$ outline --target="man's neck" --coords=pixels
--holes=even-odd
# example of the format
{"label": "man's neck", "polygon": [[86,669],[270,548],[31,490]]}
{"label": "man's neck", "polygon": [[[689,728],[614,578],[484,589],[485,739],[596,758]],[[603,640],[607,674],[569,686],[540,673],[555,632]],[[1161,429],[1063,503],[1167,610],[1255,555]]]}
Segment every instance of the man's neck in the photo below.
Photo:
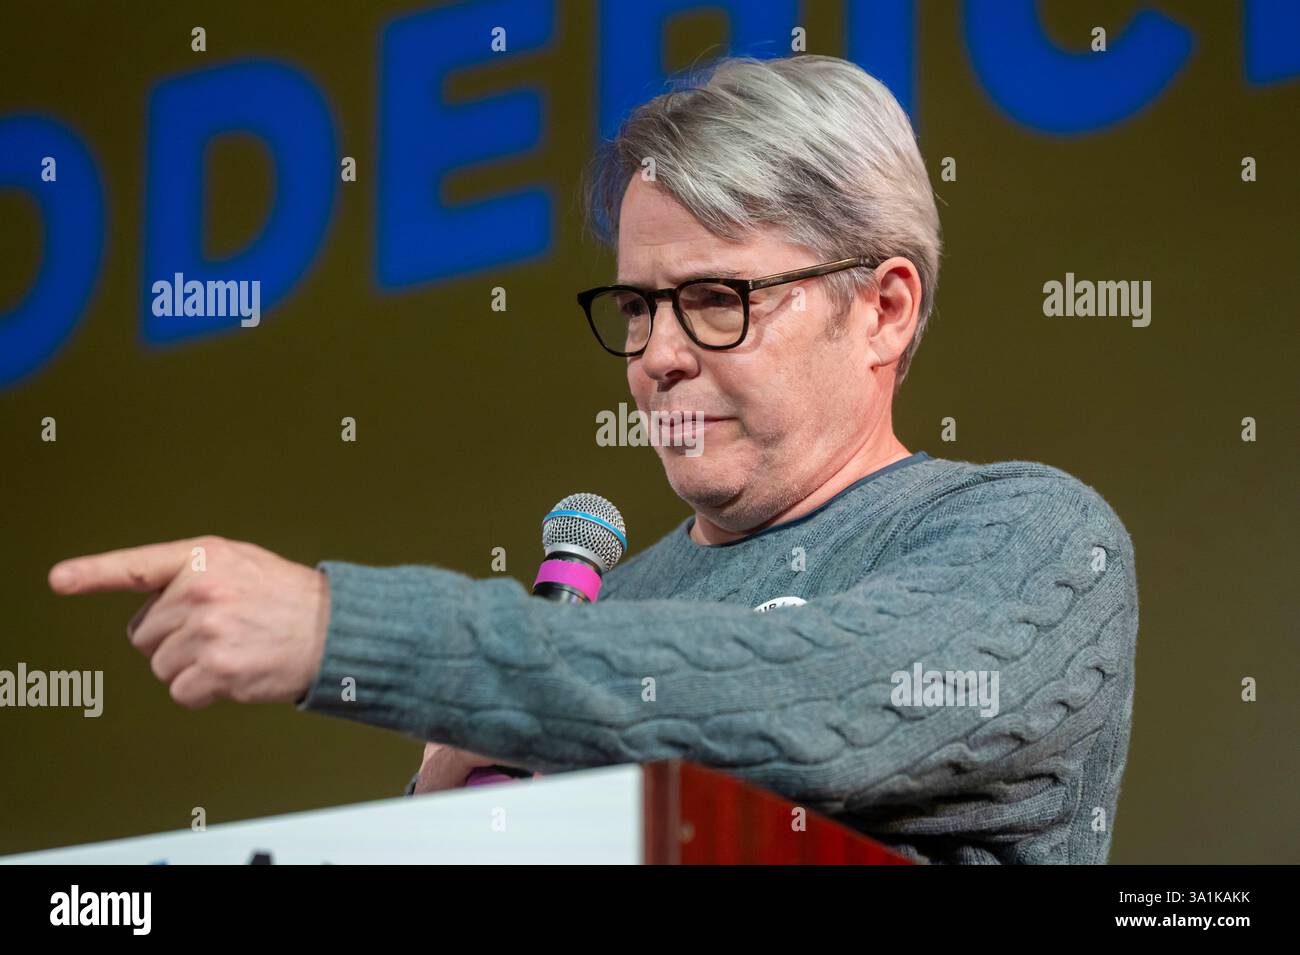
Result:
{"label": "man's neck", "polygon": [[881,440],[869,440],[839,469],[802,500],[757,526],[738,532],[729,531],[717,526],[697,511],[690,530],[690,538],[701,545],[718,545],[745,538],[768,528],[794,520],[816,509],[859,480],[911,454],[889,428]]}

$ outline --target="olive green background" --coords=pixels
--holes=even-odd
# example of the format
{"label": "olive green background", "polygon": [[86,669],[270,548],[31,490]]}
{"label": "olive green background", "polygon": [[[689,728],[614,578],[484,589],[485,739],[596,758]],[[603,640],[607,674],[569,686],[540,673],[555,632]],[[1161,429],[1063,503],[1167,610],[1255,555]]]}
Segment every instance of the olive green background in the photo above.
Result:
{"label": "olive green background", "polygon": [[[635,553],[676,525],[688,510],[672,493],[651,448],[598,448],[594,414],[628,400],[622,364],[597,349],[571,296],[612,276],[612,258],[582,234],[577,184],[593,145],[597,58],[594,3],[563,3],[550,48],[458,74],[446,95],[470,99],[524,85],[542,90],[546,136],[536,151],[453,176],[445,195],[456,201],[543,182],[555,196],[554,246],[543,259],[435,285],[383,293],[373,280],[379,38],[384,24],[421,4],[233,1],[177,7],[167,4],[6,4],[0,36],[0,114],[36,110],[71,124],[95,154],[107,197],[107,234],[99,282],[79,326],[51,363],[0,395],[0,478],[3,488],[0,669],[103,669],[106,712],[97,720],[70,709],[0,709],[0,853],[188,827],[192,807],[206,807],[208,824],[397,795],[418,762],[421,744],[397,734],[271,706],[221,704],[193,713],[174,704],[124,635],[138,596],[54,597],[44,585],[48,566],[66,556],[210,532],[255,542],[298,561],[428,562],[487,577],[492,547],[507,548],[509,574],[528,581],[540,557],[538,519],[554,501],[575,489],[602,492],[623,508]],[[1090,135],[1054,138],[1016,125],[981,90],[963,45],[959,8],[950,2],[920,4],[915,118],[939,200],[946,245],[934,319],[896,410],[896,429],[908,448],[964,460],[1033,459],[1059,466],[1099,489],[1126,522],[1137,552],[1141,615],[1134,725],[1111,862],[1300,862],[1297,810],[1296,355],[1300,82],[1251,87],[1244,78],[1239,4],[1153,3],[1195,33],[1194,57],[1158,101],[1124,123]],[[139,342],[146,97],[159,79],[252,56],[281,58],[307,71],[332,107],[341,153],[358,157],[360,181],[340,186],[324,246],[293,294],[254,330],[152,351]],[[274,181],[261,146],[234,136],[211,149],[209,254],[228,254],[259,231]],[[1070,271],[1079,278],[1152,281],[1152,324],[1139,330],[1122,318],[1045,319],[1041,285]],[[29,197],[0,189],[0,313],[17,303],[39,265],[42,225]],[[1118,35],[1140,3],[1043,4],[1046,28],[1062,46],[1085,49],[1093,25]],[[679,17],[666,32],[666,65],[681,66],[726,44],[723,20],[708,13]],[[842,54],[841,6],[832,1],[806,11],[810,53]],[[207,28],[208,53],[189,51],[191,26]],[[342,416],[358,419],[358,443],[340,442]],[[941,157],[957,158],[957,182],[938,181]],[[40,420],[57,418],[58,443],[41,443]],[[1240,160],[1256,157],[1260,181],[1241,182]],[[1259,680],[1259,702],[1239,701],[1245,676]],[[1258,419],[1259,441],[1240,440],[1242,417]],[[495,285],[508,289],[508,312],[490,310]],[[943,417],[957,419],[957,442],[939,440]]]}

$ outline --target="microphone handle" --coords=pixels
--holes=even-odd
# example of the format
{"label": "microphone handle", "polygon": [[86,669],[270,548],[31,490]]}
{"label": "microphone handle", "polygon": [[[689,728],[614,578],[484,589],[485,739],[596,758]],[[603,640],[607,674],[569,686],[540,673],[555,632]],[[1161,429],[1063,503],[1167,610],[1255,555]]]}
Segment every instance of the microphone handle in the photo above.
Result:
{"label": "microphone handle", "polygon": [[554,602],[571,603],[586,603],[590,602],[586,596],[565,584],[554,582],[543,582],[535,585],[532,594]]}
{"label": "microphone handle", "polygon": [[598,598],[604,570],[586,556],[560,548],[551,552],[541,564],[531,594],[556,602],[573,603],[591,603]]}

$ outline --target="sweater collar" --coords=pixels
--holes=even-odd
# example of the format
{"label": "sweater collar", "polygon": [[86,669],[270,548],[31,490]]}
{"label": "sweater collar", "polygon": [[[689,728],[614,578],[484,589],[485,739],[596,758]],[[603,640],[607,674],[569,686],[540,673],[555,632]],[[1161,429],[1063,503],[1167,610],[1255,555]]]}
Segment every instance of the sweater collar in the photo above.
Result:
{"label": "sweater collar", "polygon": [[683,535],[690,546],[701,552],[717,550],[747,543],[774,532],[783,531],[803,524],[818,516],[856,490],[887,474],[913,464],[928,460],[930,456],[924,451],[917,451],[910,455],[874,471],[854,482],[808,513],[788,521],[765,528],[753,534],[720,544],[707,545],[696,542],[690,537],[690,532],[695,520],[694,515],[684,520],[679,529],[679,533]]}

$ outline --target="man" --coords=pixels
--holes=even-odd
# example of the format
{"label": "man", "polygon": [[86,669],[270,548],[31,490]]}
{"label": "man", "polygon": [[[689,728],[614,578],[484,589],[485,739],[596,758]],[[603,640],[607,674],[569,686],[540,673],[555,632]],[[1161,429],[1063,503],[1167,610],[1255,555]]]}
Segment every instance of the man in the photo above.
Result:
{"label": "man", "polygon": [[[707,76],[639,107],[601,154],[589,188],[596,225],[618,244],[618,282],[579,296],[600,346],[623,359],[639,411],[679,413],[680,441],[656,445],[670,485],[695,513],[673,532],[611,571],[597,605],[567,605],[532,599],[514,580],[474,580],[434,567],[373,568],[327,561],[314,571],[248,545],[212,539],[157,545],[61,563],[50,583],[65,594],[124,587],[156,593],[128,629],[177,702],[280,701],[429,739],[422,788],[456,786],[474,765],[497,761],[544,773],[677,756],[727,770],[885,841],[915,858],[941,862],[1105,862],[1128,745],[1138,607],[1132,545],[1119,519],[1096,492],[1063,472],[1035,463],[967,464],[910,452],[892,432],[892,405],[932,310],[941,242],[933,195],[907,118],[885,87],[848,62],[824,56],[724,61]],[[206,573],[189,571],[193,546],[206,546]]]}

